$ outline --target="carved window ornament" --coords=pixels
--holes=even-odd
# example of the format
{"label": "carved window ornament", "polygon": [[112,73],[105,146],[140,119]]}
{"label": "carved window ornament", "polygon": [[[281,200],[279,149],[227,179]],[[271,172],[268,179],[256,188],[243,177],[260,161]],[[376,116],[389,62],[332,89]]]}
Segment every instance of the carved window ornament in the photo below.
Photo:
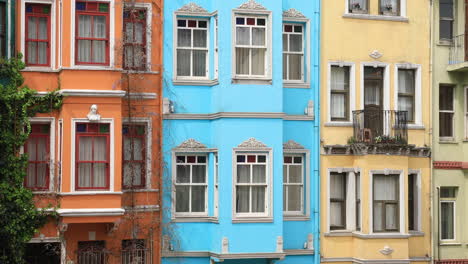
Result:
{"label": "carved window ornament", "polygon": [[256,149],[263,149],[268,148],[268,146],[254,138],[251,138],[243,142],[239,145],[238,144],[238,148]]}
{"label": "carved window ornament", "polygon": [[369,55],[372,58],[377,60],[378,59],[382,57],[383,55],[382,53],[377,50],[372,51]]}
{"label": "carved window ornament", "polygon": [[186,4],[176,11],[178,13],[192,14],[203,15],[210,15],[210,14],[207,10],[200,6],[195,3],[191,2],[187,4]]}
{"label": "carved window ornament", "polygon": [[303,150],[304,148],[305,147],[293,140],[290,140],[285,143],[283,143],[283,149],[286,150]]}
{"label": "carved window ornament", "polygon": [[303,19],[304,19],[307,17],[304,15],[299,11],[293,8],[290,9],[283,12],[283,17],[286,18]]}
{"label": "carved window ornament", "polygon": [[249,0],[248,2],[244,3],[238,7],[238,9],[247,10],[259,11],[264,10],[268,10],[265,7],[258,3],[254,0]]}
{"label": "carved window ornament", "polygon": [[180,145],[175,148],[178,149],[192,149],[194,150],[199,149],[206,149],[207,147],[203,144],[199,142],[194,139],[188,139],[180,144]]}
{"label": "carved window ornament", "polygon": [[98,106],[96,104],[92,104],[94,105],[91,105],[89,113],[87,115],[88,120],[91,121],[100,121],[101,117],[99,113],[98,115]]}
{"label": "carved window ornament", "polygon": [[386,245],[383,249],[379,250],[380,253],[384,255],[389,255],[393,253],[394,251],[395,250],[390,247]]}

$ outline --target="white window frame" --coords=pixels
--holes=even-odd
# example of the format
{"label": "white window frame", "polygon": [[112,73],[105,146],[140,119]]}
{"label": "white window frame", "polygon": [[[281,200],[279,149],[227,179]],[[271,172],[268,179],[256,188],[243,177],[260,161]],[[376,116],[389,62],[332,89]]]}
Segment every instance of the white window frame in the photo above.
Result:
{"label": "white window frame", "polygon": [[[403,170],[397,170],[385,169],[383,170],[370,170],[369,173],[370,180],[369,189],[369,227],[370,233],[377,236],[382,235],[382,236],[396,234],[405,234],[406,227],[405,222],[406,224],[406,209],[405,188],[405,183],[404,174]],[[398,196],[399,202],[399,232],[374,232],[373,227],[373,186],[374,178],[373,178],[375,174],[392,175],[399,175],[399,198]]]}
{"label": "white window frame", "polygon": [[213,157],[214,171],[213,170],[214,178],[214,217],[217,218],[219,214],[219,185],[220,187],[219,180],[219,174],[220,176],[219,169],[219,157],[218,153],[215,153]]}
{"label": "white window frame", "polygon": [[110,128],[110,132],[109,143],[110,143],[109,150],[110,151],[109,156],[110,157],[109,164],[109,190],[98,190],[84,191],[76,190],[75,181],[76,177],[75,173],[76,151],[76,123],[96,123],[95,121],[90,121],[86,118],[72,118],[71,135],[71,143],[72,147],[71,152],[71,175],[70,192],[73,192],[77,194],[85,194],[89,193],[92,194],[107,193],[114,192],[115,186],[115,131],[114,118],[103,118],[97,123],[103,124],[109,124]]}
{"label": "white window frame", "polygon": [[[257,10],[250,10],[234,9],[232,12],[232,33],[231,37],[232,45],[232,76],[233,80],[243,80],[272,81],[272,57],[273,56],[272,49],[272,20],[271,11]],[[265,55],[265,75],[261,76],[253,75],[238,75],[236,72],[236,21],[237,17],[249,17],[264,18],[266,19],[265,28],[265,44],[266,48]]]}
{"label": "white window frame", "polygon": [[[145,155],[146,159],[145,164],[145,173],[146,171],[145,180],[145,189],[151,189],[151,184],[152,166],[151,168],[152,160],[152,123],[151,118],[141,117],[134,117],[130,118],[126,117],[122,119],[122,125],[144,125],[146,129],[146,136],[145,141],[146,145],[144,147],[146,148]],[[123,180],[124,176],[122,170],[122,186],[123,184]],[[122,147],[123,149],[123,144]]]}
{"label": "white window frame", "polygon": [[[283,83],[304,83],[306,78],[306,72],[305,74],[306,67],[305,65],[307,60],[306,55],[306,47],[307,43],[306,38],[306,25],[302,23],[295,23],[287,21],[283,21],[282,26],[282,37],[287,34],[288,38],[288,51],[284,51],[284,46],[282,53],[284,58],[285,54],[287,59],[286,65],[286,69],[283,68],[283,75],[285,71],[288,79],[283,79]],[[302,55],[301,66],[301,72],[302,72],[300,80],[290,80],[289,77],[289,55]],[[299,52],[295,51],[290,51],[290,35],[301,35],[302,39],[302,51]],[[285,26],[291,26],[293,27],[298,26],[302,27],[302,31],[298,33],[293,31],[294,32],[285,32],[284,30]]]}
{"label": "white window frame", "polygon": [[[283,157],[287,156],[298,157],[298,156],[302,157],[302,162],[303,184],[302,182],[303,190],[302,201],[301,205],[302,209],[301,211],[284,211],[283,207],[283,217],[285,221],[303,220],[303,218],[310,218],[310,187],[309,189],[310,183],[310,150],[301,149],[283,149]],[[285,175],[282,176],[285,177]],[[284,194],[283,197],[284,200]]]}
{"label": "white window frame", "polygon": [[[441,242],[447,242],[445,243],[455,242],[457,239],[456,232],[457,228],[456,223],[457,225],[456,216],[456,204],[457,194],[455,197],[451,198],[440,198],[440,193],[439,195],[439,232],[442,232],[442,214],[441,210],[442,206],[441,207],[442,203],[452,203],[453,205],[453,239],[442,239],[442,235],[440,233],[439,238]],[[448,187],[452,187],[450,186],[441,186],[440,188]],[[457,192],[457,190],[454,191]]]}
{"label": "white window frame", "polygon": [[[351,0],[345,0],[345,7],[344,14],[348,14],[362,16],[385,16],[378,13],[376,14],[370,14],[371,6],[374,2],[375,1],[369,0],[369,2],[368,13],[364,14],[354,14],[349,12],[349,1]],[[400,0],[400,15],[395,17],[407,17],[407,0]],[[376,9],[379,10],[379,7]]]}
{"label": "white window frame", "polygon": [[415,70],[415,82],[414,119],[414,123],[408,123],[407,125],[409,129],[425,128],[422,122],[422,79],[421,70],[422,66],[419,64],[411,64],[408,63],[404,64],[395,64],[394,73],[394,82],[395,86],[394,93],[394,109],[398,111],[399,110],[398,105],[399,81],[399,69],[406,70]]}
{"label": "white window frame", "polygon": [[464,89],[464,112],[464,119],[465,136],[465,140],[468,140],[468,86],[465,86]]}
{"label": "white window frame", "polygon": [[[340,124],[350,126],[352,127],[353,113],[356,109],[356,88],[355,67],[355,63],[351,62],[345,62],[333,61],[328,63],[327,76],[327,112],[328,110],[327,119],[327,123],[332,124]],[[331,70],[332,66],[349,67],[350,71],[349,100],[349,121],[332,121],[331,118]]]}
{"label": "white window frame", "polygon": [[[46,193],[54,191],[55,173],[56,168],[55,164],[56,160],[55,161],[56,139],[56,135],[55,118],[53,117],[31,117],[33,118],[29,118],[30,123],[33,124],[49,124],[50,128],[49,147],[50,145],[49,156],[49,185],[47,190],[43,191],[33,191],[33,193]],[[24,153],[24,150],[20,151]]]}
{"label": "white window frame", "polygon": [[440,113],[449,113],[453,114],[451,123],[452,125],[452,136],[450,137],[441,137],[440,134],[440,121],[439,124],[439,128],[438,126],[439,131],[439,135],[436,136],[438,136],[440,141],[454,141],[456,138],[456,128],[455,124],[456,114],[456,95],[457,87],[456,85],[444,84],[439,84],[439,92],[438,96],[440,97],[440,87],[452,87],[452,105],[453,109],[451,110],[442,110],[440,109],[440,105],[439,103],[438,110],[438,114],[440,118]]}
{"label": "white window frame", "polygon": [[75,49],[76,51],[75,43],[76,31],[76,0],[71,0],[71,24],[70,31],[71,35],[70,44],[70,49],[71,67],[78,69],[106,69],[115,67],[115,1],[107,0],[92,0],[95,2],[109,3],[109,65],[77,65],[76,60]]}
{"label": "white window frame", "polygon": [[[212,51],[211,44],[211,36],[210,32],[211,26],[211,21],[210,17],[193,17],[178,15],[177,16],[177,12],[174,16],[173,29],[174,30],[173,34],[174,38],[173,51],[173,56],[174,60],[173,65],[173,72],[175,80],[209,80],[210,76],[210,70],[211,66],[210,59]],[[177,75],[177,51],[179,48],[177,44],[178,42],[177,33],[179,28],[177,23],[178,19],[192,20],[199,21],[207,21],[206,33],[207,31],[207,47],[205,48],[184,47],[183,49],[192,51],[197,50],[205,50],[207,53],[206,58],[206,65],[205,76],[180,76]],[[198,28],[191,28],[187,27],[186,29],[191,29],[192,32],[191,37],[191,44],[193,47],[193,29],[201,30]],[[193,71],[193,65],[191,61],[190,66],[190,71],[192,75]]]}
{"label": "white window frame", "polygon": [[365,67],[384,68],[383,85],[383,109],[381,110],[390,110],[390,66],[388,63],[374,62],[362,62],[361,65],[361,73],[360,80],[361,84],[360,91],[360,101],[361,99],[360,105],[361,109],[364,109],[364,75],[365,75],[364,71]]}
{"label": "white window frame", "polygon": [[[361,230],[362,230],[362,178],[361,169],[357,168],[329,168],[327,174],[327,225],[326,230],[331,233],[335,232],[352,231],[357,231],[356,214],[356,175],[359,173],[360,177],[361,203],[360,204],[361,210],[360,208]],[[346,214],[345,223],[346,227],[345,229],[331,230],[331,209],[330,211],[331,202],[330,204],[331,192],[330,186],[331,180],[331,173],[345,173],[346,183],[346,198],[345,196]]]}
{"label": "white window frame", "polygon": [[[273,153],[271,148],[251,148],[253,149],[245,148],[234,148],[232,154],[232,168],[233,172],[232,177],[232,218],[233,222],[272,222],[273,208],[273,182],[272,178],[273,164]],[[266,155],[266,185],[267,185],[265,193],[265,213],[236,213],[236,201],[237,171],[237,154],[252,155]]]}
{"label": "white window frame", "polygon": [[[145,9],[146,11],[146,64],[145,71],[151,72],[152,68],[151,62],[151,58],[152,54],[151,55],[152,39],[152,17],[153,15],[152,10],[152,6],[150,3],[146,3],[132,2],[131,5],[134,5],[135,8],[141,9]],[[124,13],[125,8],[124,6],[123,11]],[[123,29],[123,32],[125,32],[125,29]],[[122,16],[123,18],[123,14],[122,12]]]}
{"label": "white window frame", "polygon": [[[25,26],[26,9],[25,7],[27,3],[42,4],[50,5],[51,9],[50,18],[50,49],[49,47],[50,53],[50,66],[47,67],[43,66],[26,66],[25,70],[29,70],[31,71],[38,70],[42,70],[49,71],[52,69],[56,69],[56,35],[58,30],[56,28],[56,0],[21,0],[20,5],[20,18],[21,16],[20,23],[20,52],[25,55],[25,44],[26,24]],[[8,45],[9,50],[10,45]],[[10,9],[8,6],[8,10]]]}
{"label": "white window frame", "polygon": [[[208,206],[209,200],[209,185],[210,187],[209,180],[209,152],[173,152],[173,157],[172,161],[173,165],[172,182],[173,187],[172,190],[172,201],[173,218],[192,217],[207,217],[209,214],[209,210]],[[181,163],[176,163],[178,155],[183,156],[202,156],[206,157],[206,161],[205,178],[206,180],[204,184],[199,183],[195,183],[195,184],[191,182],[184,186],[205,186],[205,199],[204,212],[176,212],[176,189],[177,165]],[[189,205],[191,208],[191,196],[189,196]],[[193,163],[194,165],[199,164],[197,163]],[[192,178],[192,175],[189,176]]]}
{"label": "white window frame", "polygon": [[[412,170],[411,168],[408,172],[408,176],[409,175],[411,174],[416,175],[416,190],[417,204],[416,202],[417,210],[417,214],[415,230],[411,230],[409,231],[418,232],[422,232],[422,183],[421,170]],[[408,186],[409,188],[409,183]],[[409,190],[408,193],[409,195]]]}

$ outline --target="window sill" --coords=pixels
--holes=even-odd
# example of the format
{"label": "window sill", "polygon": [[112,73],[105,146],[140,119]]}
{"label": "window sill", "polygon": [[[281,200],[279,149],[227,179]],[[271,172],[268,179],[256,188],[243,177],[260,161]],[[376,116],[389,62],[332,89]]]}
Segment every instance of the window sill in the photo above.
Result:
{"label": "window sill", "polygon": [[48,190],[42,190],[38,191],[40,190],[37,191],[31,190],[34,196],[35,195],[48,194],[52,194],[56,193],[56,192]]}
{"label": "window sill", "polygon": [[356,231],[339,230],[335,231],[331,231],[327,233],[324,233],[324,236],[329,237],[355,237],[363,239],[403,239],[408,238],[412,235],[410,234],[393,233],[371,234],[364,234]]}
{"label": "window sill", "polygon": [[61,70],[55,70],[50,67],[43,67],[29,66],[20,71],[23,72],[43,72],[56,73],[60,71]]}
{"label": "window sill", "polygon": [[452,45],[452,41],[448,40],[439,40],[437,44],[439,46],[450,47]]}
{"label": "window sill", "polygon": [[301,215],[293,216],[295,215],[284,215],[283,218],[284,221],[309,221],[310,219],[310,217],[309,216]]}
{"label": "window sill", "polygon": [[460,144],[456,141],[454,140],[456,139],[440,139],[439,137],[439,144]]}
{"label": "window sill", "polygon": [[175,219],[174,217],[171,221],[175,223],[201,223],[205,222],[210,223],[218,223],[218,218],[216,217],[189,217],[191,216],[183,217],[177,217],[177,215]]}
{"label": "window sill", "polygon": [[394,16],[376,15],[364,14],[360,14],[346,13],[348,14],[343,14],[342,18],[360,19],[371,20],[386,21],[403,22],[407,22],[409,21],[408,18],[400,16]]}
{"label": "window sill", "polygon": [[180,86],[214,86],[219,84],[218,80],[217,79],[213,80],[184,80],[177,79],[173,80],[173,85]]}
{"label": "window sill", "polygon": [[425,130],[425,126],[424,125],[414,124],[408,124],[407,127],[409,130]]}
{"label": "window sill", "polygon": [[232,223],[271,223],[273,222],[273,218],[269,217],[247,217],[243,218],[234,218],[232,219]]}
{"label": "window sill", "polygon": [[58,194],[61,196],[69,196],[86,195],[120,195],[124,193],[120,192],[102,191],[75,191],[71,192],[62,192]]}
{"label": "window sill", "polygon": [[129,193],[133,192],[135,193],[152,192],[159,192],[159,189],[146,189],[142,188],[140,189],[133,189],[135,190],[125,189],[124,188],[123,193]]}
{"label": "window sill", "polygon": [[421,231],[409,231],[410,236],[413,237],[420,237],[425,236],[425,233]]}
{"label": "window sill", "polygon": [[123,72],[129,74],[150,74],[157,75],[161,73],[158,71],[154,71],[140,70],[142,71],[134,70],[128,70],[122,69]]}
{"label": "window sill", "polygon": [[272,83],[272,79],[266,78],[256,78],[240,77],[236,77],[232,79],[232,84],[252,84],[267,85],[271,85]]}
{"label": "window sill", "polygon": [[299,88],[306,89],[310,88],[310,84],[308,83],[301,83],[287,82],[283,82],[283,88]]}
{"label": "window sill", "polygon": [[107,66],[86,66],[76,65],[72,67],[64,67],[61,69],[66,70],[82,70],[99,71],[115,71],[120,72],[124,71],[120,68],[118,68]]}
{"label": "window sill", "polygon": [[327,122],[323,125],[326,127],[353,127],[353,123],[351,122],[341,122],[337,121],[335,122],[331,121],[333,122]]}
{"label": "window sill", "polygon": [[441,246],[462,246],[462,243],[458,242],[448,242],[440,241],[439,244]]}

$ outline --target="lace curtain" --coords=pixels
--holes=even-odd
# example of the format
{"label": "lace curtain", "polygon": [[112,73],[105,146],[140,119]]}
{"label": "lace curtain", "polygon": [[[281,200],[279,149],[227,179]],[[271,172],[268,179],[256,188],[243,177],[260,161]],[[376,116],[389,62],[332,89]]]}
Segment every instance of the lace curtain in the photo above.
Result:
{"label": "lace curtain", "polygon": [[[205,30],[178,29],[177,36],[178,41],[177,42],[178,46],[177,55],[177,75],[182,76],[205,77],[207,74],[207,59],[208,53],[207,46],[208,48],[207,37],[207,31]],[[192,33],[193,35],[193,41],[192,38]]]}
{"label": "lace curtain", "polygon": [[348,67],[331,67],[331,107],[330,105],[331,113],[331,118],[339,118],[343,119],[347,117],[346,116],[347,94],[349,90],[349,74]]}
{"label": "lace curtain", "polygon": [[398,110],[402,111],[406,111],[408,112],[407,116],[407,120],[414,121],[414,109],[415,87],[415,78],[413,70],[399,70],[398,75],[398,85],[399,89],[398,106]]}
{"label": "lace curtain", "polygon": [[374,175],[373,191],[374,201],[374,207],[373,211],[374,219],[374,231],[390,230],[394,230],[398,228],[398,211],[399,207],[398,202],[398,194],[399,186],[398,175]]}
{"label": "lace curtain", "polygon": [[238,186],[236,186],[236,212],[241,213],[261,213],[265,212],[266,178],[266,165],[252,165],[252,178],[250,172],[251,165],[237,165],[237,180]]}
{"label": "lace curtain", "polygon": [[[101,63],[105,63],[106,59],[106,40],[101,40],[79,39],[78,42],[78,61],[80,62]],[[106,16],[79,15],[78,26],[78,37],[83,38],[106,39]]]}
{"label": "lace curtain", "polygon": [[90,163],[79,163],[78,170],[78,186],[86,188],[87,187],[106,187],[107,183],[106,170],[106,163],[92,163],[92,161],[107,161],[107,141],[106,137],[79,137],[79,161],[90,161]]}
{"label": "lace curtain", "polygon": [[48,40],[48,25],[46,17],[33,17],[29,16],[27,25],[28,27],[28,39],[33,40],[27,42],[27,60],[28,64],[47,64],[47,48],[48,42],[34,41],[35,40]]}

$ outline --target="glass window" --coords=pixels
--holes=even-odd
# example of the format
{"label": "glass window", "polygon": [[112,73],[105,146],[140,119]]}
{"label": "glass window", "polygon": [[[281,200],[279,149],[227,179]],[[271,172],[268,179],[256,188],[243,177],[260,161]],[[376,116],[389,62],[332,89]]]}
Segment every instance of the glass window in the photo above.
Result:
{"label": "glass window", "polygon": [[250,76],[263,77],[267,76],[267,63],[266,63],[268,54],[267,35],[267,17],[241,16],[235,16],[235,72],[237,76]]}
{"label": "glass window", "polygon": [[304,26],[300,24],[283,24],[283,80],[288,81],[304,81]]}
{"label": "glass window", "polygon": [[123,139],[123,187],[127,189],[130,188],[145,188],[146,162],[146,125],[126,124],[123,127],[122,135]]}
{"label": "glass window", "polygon": [[207,155],[182,155],[176,154],[176,161],[175,184],[175,213],[203,214],[207,213]]}
{"label": "glass window", "polygon": [[418,221],[419,195],[417,184],[418,175],[416,174],[410,174],[408,178],[408,216],[409,230],[417,231],[419,229],[418,225]]}
{"label": "glass window", "polygon": [[331,66],[330,87],[331,92],[330,97],[330,109],[331,121],[349,121],[349,105],[350,97],[349,99],[350,81],[350,67],[348,66],[341,67],[333,65]]}
{"label": "glass window", "polygon": [[76,41],[75,47],[76,51],[76,64],[105,65],[109,65],[109,3],[97,2],[84,2],[76,1],[76,31],[75,35]]}
{"label": "glass window", "polygon": [[440,21],[439,28],[439,38],[442,40],[452,40],[454,32],[453,33],[454,15],[454,4],[453,0],[440,0],[439,11],[439,17]]}
{"label": "glass window", "polygon": [[455,114],[454,107],[454,87],[441,85],[439,88],[439,136],[443,138],[443,137],[448,138],[454,138],[454,112]]}
{"label": "glass window", "polygon": [[330,176],[330,229],[333,230],[342,229],[346,229],[346,173],[331,173]]}
{"label": "glass window", "polygon": [[208,48],[209,44],[208,35],[208,31],[209,25],[207,20],[195,19],[189,19],[177,18],[176,51],[176,71],[177,77],[190,78],[208,78],[209,64]]}
{"label": "glass window", "polygon": [[349,0],[349,4],[348,11],[351,13],[363,14],[367,14],[369,11],[369,7],[368,9],[369,4],[368,0]]}
{"label": "glass window", "polygon": [[110,157],[109,150],[110,128],[110,124],[80,123],[76,123],[76,146],[77,150],[76,165],[76,189],[79,190],[105,190],[109,189],[109,173]]}
{"label": "glass window", "polygon": [[122,259],[121,263],[124,264],[146,264],[148,259],[150,258],[149,252],[150,253],[149,249],[147,249],[145,244],[146,244],[144,239],[130,239],[128,240],[122,240],[122,255],[121,259]]}
{"label": "glass window", "polygon": [[146,52],[146,33],[147,29],[146,24],[147,15],[145,9],[126,8],[124,11],[124,51],[123,55],[124,67],[125,69],[138,70],[144,70],[147,68],[146,61],[147,57]]}
{"label": "glass window", "polygon": [[51,9],[50,5],[40,4],[26,4],[25,25],[26,30],[25,43],[25,57],[26,65],[31,66],[50,66],[50,15]]}
{"label": "glass window", "polygon": [[304,175],[304,159],[302,155],[285,155],[283,165],[283,210],[285,213],[300,214],[304,214],[304,184],[305,180]]}
{"label": "glass window", "polygon": [[387,175],[375,174],[373,177],[373,228],[374,232],[397,232],[399,229],[399,175]]}
{"label": "glass window", "polygon": [[267,213],[268,203],[268,187],[269,181],[267,175],[267,154],[261,154],[250,153],[246,154],[237,154],[236,157],[235,195],[236,199],[236,213],[241,214],[253,214],[251,215],[259,214],[263,215]]}
{"label": "glass window", "polygon": [[381,15],[399,16],[400,14],[400,1],[402,0],[380,0],[380,6],[379,10]]}
{"label": "glass window", "polygon": [[440,240],[455,240],[455,207],[456,203],[457,187],[440,187],[439,199],[440,201]]}
{"label": "glass window", "polygon": [[409,69],[398,69],[398,111],[407,111],[407,121],[410,123],[414,123],[415,119],[415,70]]}
{"label": "glass window", "polygon": [[28,157],[28,164],[27,173],[24,184],[28,188],[35,190],[47,190],[49,187],[49,179],[50,169],[49,165],[50,159],[50,124],[31,124],[31,132],[25,146],[24,150]]}

